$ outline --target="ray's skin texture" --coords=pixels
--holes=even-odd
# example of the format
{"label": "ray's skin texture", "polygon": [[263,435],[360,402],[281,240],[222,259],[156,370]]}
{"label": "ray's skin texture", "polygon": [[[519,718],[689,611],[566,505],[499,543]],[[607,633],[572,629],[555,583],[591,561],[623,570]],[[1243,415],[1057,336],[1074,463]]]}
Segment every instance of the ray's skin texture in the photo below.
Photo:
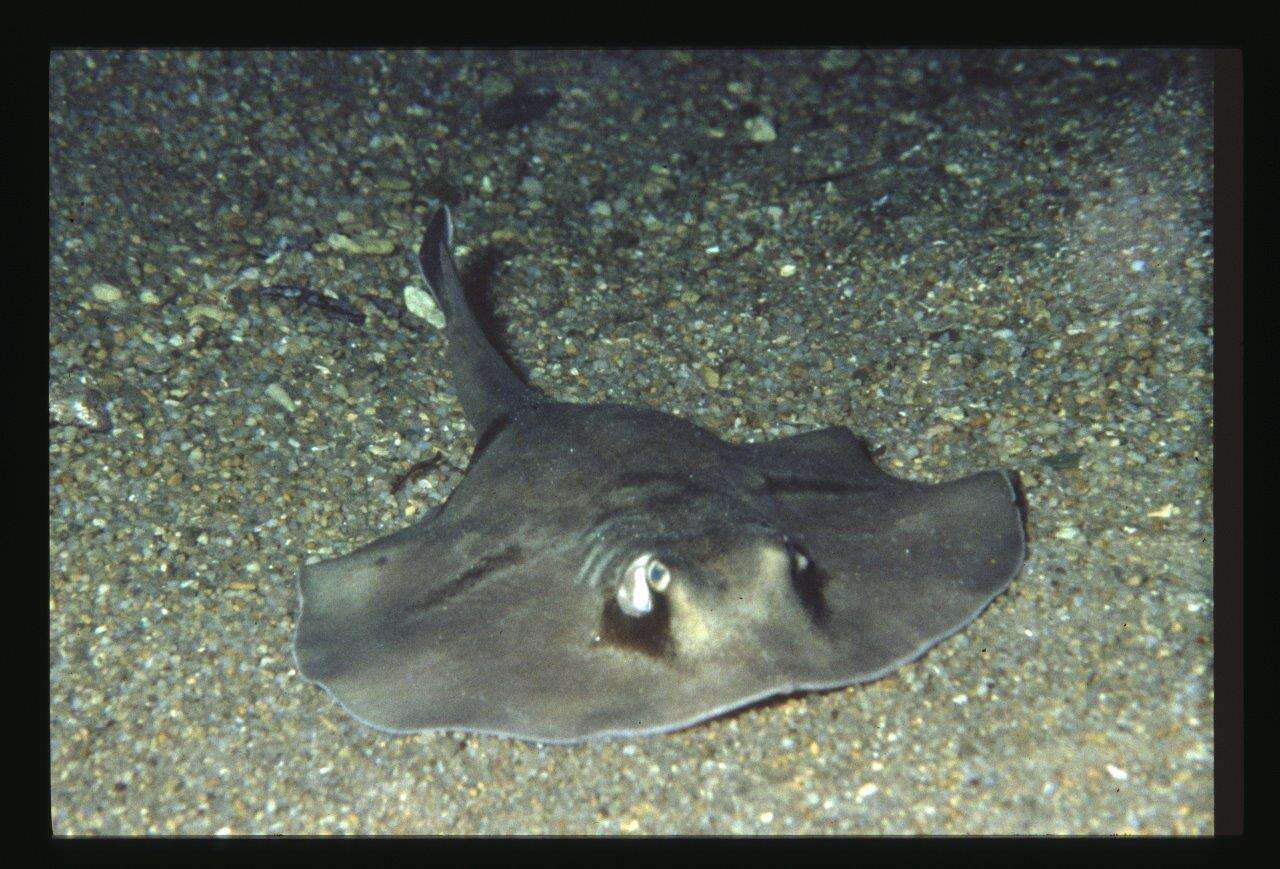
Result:
{"label": "ray's skin texture", "polygon": [[674,730],[775,694],[835,687],[880,678],[971,622],[1020,570],[1024,555],[1024,523],[1011,473],[992,471],[935,486],[906,481],[880,472],[849,428],[830,427],[762,444],[732,444],[685,420],[645,407],[559,403],[523,383],[487,340],[465,298],[452,257],[452,221],[446,208],[431,218],[419,254],[423,274],[445,315],[456,392],[479,440],[466,474],[448,499],[417,524],[339,558],[304,567],[295,654],[300,668],[362,722],[391,733],[446,729],[487,732],[553,743]]}

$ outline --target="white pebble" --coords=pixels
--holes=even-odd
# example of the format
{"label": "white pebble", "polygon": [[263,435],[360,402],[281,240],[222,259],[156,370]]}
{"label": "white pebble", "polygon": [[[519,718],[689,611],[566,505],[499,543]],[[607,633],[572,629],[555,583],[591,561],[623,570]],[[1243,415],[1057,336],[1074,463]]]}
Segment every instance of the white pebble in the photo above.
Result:
{"label": "white pebble", "polygon": [[446,324],[446,318],[431,294],[412,285],[406,285],[403,290],[403,296],[406,307],[411,314],[425,320],[435,328],[442,329]]}
{"label": "white pebble", "polygon": [[1126,781],[1129,777],[1128,773],[1123,769],[1110,764],[1107,764],[1105,768],[1110,776],[1114,779],[1120,781]]}
{"label": "white pebble", "polygon": [[795,274],[797,270],[796,264],[788,263],[783,265],[779,269],[779,275],[782,277],[789,277]]}
{"label": "white pebble", "polygon": [[344,234],[333,232],[326,237],[326,241],[330,248],[336,251],[355,253],[360,252],[360,247],[350,238]]}
{"label": "white pebble", "polygon": [[109,303],[120,301],[123,297],[121,290],[114,286],[107,283],[97,283],[92,286],[91,291],[94,298],[100,302]]}
{"label": "white pebble", "polygon": [[744,127],[751,141],[759,143],[767,143],[775,141],[777,137],[776,131],[771,121],[762,115],[748,119],[744,123]]}
{"label": "white pebble", "polygon": [[287,411],[291,413],[295,411],[295,404],[284,388],[277,383],[272,383],[265,390],[267,396],[271,398],[283,407]]}

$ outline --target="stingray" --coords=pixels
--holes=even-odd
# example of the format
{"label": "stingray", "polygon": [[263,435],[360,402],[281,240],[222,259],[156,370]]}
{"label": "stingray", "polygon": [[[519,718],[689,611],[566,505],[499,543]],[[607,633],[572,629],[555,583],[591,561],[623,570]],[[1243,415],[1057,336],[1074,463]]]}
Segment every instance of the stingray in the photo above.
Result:
{"label": "stingray", "polygon": [[342,556],[303,568],[295,652],[301,674],[322,686],[358,721],[393,734],[435,730],[481,732],[551,743],[651,734],[678,729],[772,696],[839,687],[882,677],[967,625],[1013,580],[1024,560],[1024,516],[1014,474],[994,470],[935,485],[903,480],[877,469],[862,440],[840,425],[760,443],[731,443],[684,419],[648,407],[557,402],[521,379],[489,340],[465,294],[452,256],[452,217],[442,208],[430,218],[418,256],[424,279],[443,312],[456,393],[478,440],[465,475],[447,499],[416,524]]}

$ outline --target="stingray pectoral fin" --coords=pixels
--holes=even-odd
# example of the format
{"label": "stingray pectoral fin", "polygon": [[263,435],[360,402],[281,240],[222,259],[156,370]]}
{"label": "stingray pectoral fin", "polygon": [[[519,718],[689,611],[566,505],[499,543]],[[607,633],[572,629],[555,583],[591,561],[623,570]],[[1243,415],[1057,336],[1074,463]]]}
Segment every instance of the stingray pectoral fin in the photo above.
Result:
{"label": "stingray pectoral fin", "polygon": [[466,690],[457,690],[459,668],[449,653],[448,638],[478,635],[491,608],[476,603],[477,593],[492,592],[489,583],[516,562],[519,554],[504,546],[476,555],[458,531],[432,515],[418,524],[374,542],[345,556],[305,566],[300,577],[300,610],[294,651],[301,674],[329,692],[347,711],[366,724],[388,731],[405,732],[420,729],[437,713],[451,720],[465,718]]}
{"label": "stingray pectoral fin", "polygon": [[560,553],[539,551],[500,539],[478,538],[441,523],[424,522],[340,558],[307,566],[303,571],[296,653],[301,674],[322,686],[351,714],[367,725],[397,733],[452,728],[557,740],[575,734],[574,725],[594,700],[580,687],[583,665],[573,654],[587,654],[599,607],[573,592],[570,565]]}
{"label": "stingray pectoral fin", "polygon": [[295,651],[300,670],[305,677],[323,683],[351,670],[367,650],[368,628],[378,621],[378,611],[386,602],[406,595],[409,580],[403,568],[413,557],[425,535],[428,520],[378,540],[344,556],[303,566],[299,581],[300,603]]}
{"label": "stingray pectoral fin", "polygon": [[776,495],[789,527],[813,561],[816,591],[824,614],[823,628],[838,651],[829,673],[808,677],[811,683],[833,684],[873,679],[917,657],[935,643],[968,625],[1011,581],[1023,563],[1025,543],[1024,521],[1011,476],[1004,472],[987,472],[939,485],[914,484],[888,477],[895,484],[883,487],[783,491]]}
{"label": "stingray pectoral fin", "polygon": [[761,443],[738,445],[740,455],[766,477],[776,480],[838,479],[845,484],[890,484],[902,482],[880,470],[869,454],[865,441],[845,426],[832,426]]}

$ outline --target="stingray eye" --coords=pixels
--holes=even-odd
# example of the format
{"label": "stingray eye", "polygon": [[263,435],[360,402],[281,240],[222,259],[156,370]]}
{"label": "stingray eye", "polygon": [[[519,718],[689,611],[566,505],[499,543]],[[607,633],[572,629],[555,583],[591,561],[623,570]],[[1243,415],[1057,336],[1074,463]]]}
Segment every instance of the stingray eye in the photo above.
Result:
{"label": "stingray eye", "polygon": [[671,578],[671,572],[665,565],[653,558],[649,563],[647,570],[647,578],[648,584],[655,592],[663,592],[669,585]]}
{"label": "stingray eye", "polygon": [[629,616],[636,617],[646,615],[653,609],[653,598],[646,578],[647,574],[649,556],[644,556],[633,562],[624,573],[623,579],[616,592],[616,600],[622,612]]}

